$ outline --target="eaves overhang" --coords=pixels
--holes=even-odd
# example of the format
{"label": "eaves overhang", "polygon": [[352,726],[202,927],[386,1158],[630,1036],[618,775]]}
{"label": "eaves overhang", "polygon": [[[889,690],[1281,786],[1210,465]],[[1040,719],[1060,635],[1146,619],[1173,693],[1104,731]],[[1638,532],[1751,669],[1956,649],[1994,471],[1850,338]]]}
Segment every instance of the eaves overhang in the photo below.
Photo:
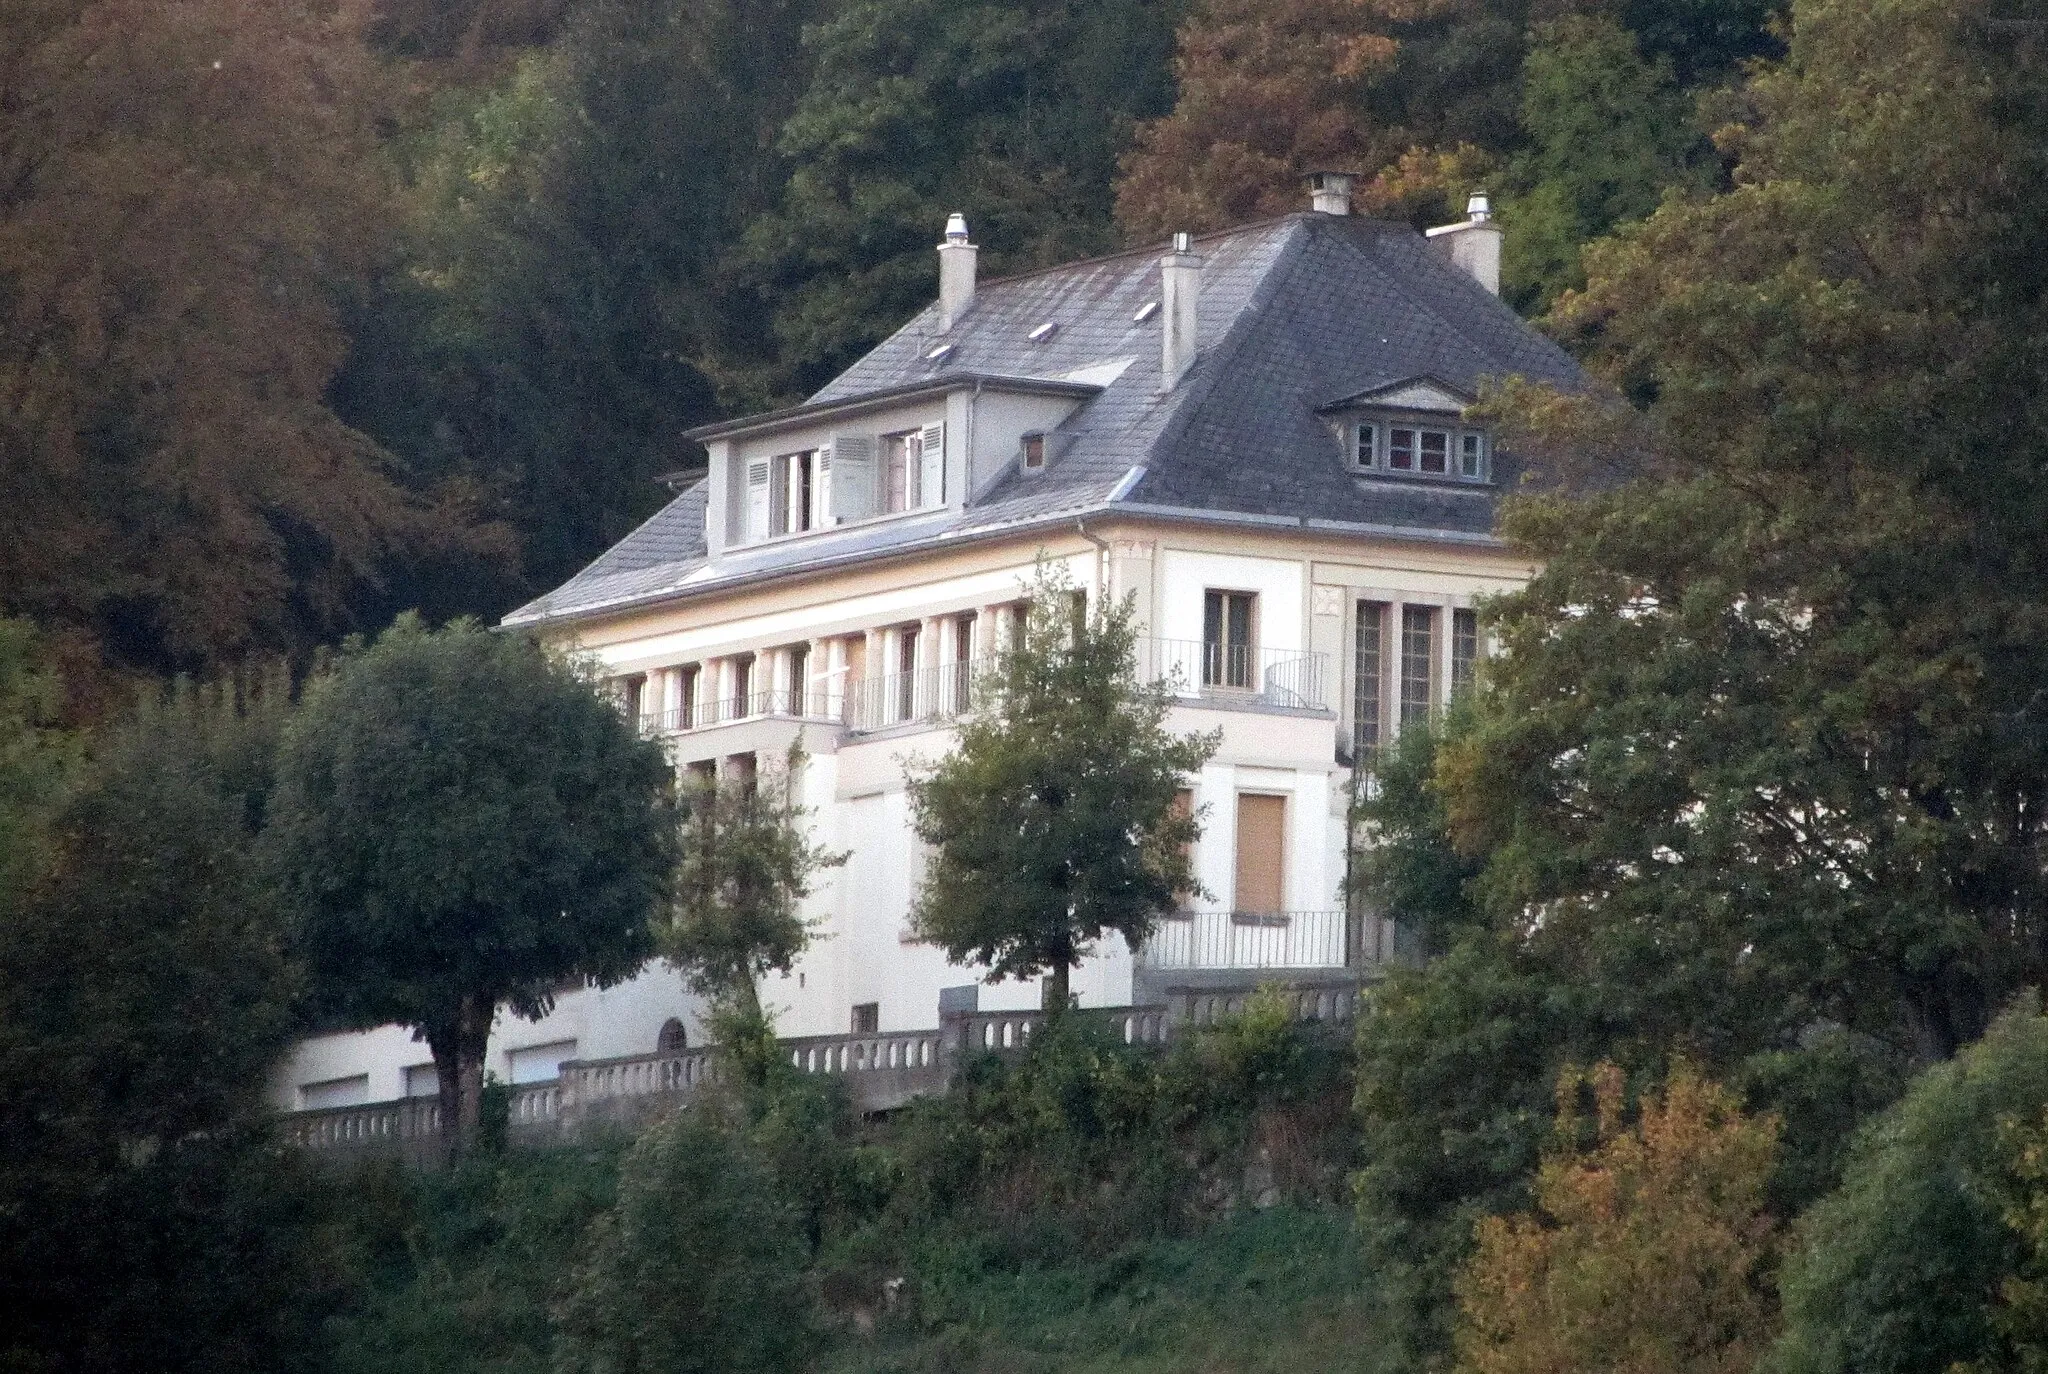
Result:
{"label": "eaves overhang", "polygon": [[816,420],[852,416],[894,406],[904,402],[977,388],[1006,394],[1051,396],[1078,399],[1090,399],[1105,390],[1101,385],[1063,380],[980,372],[958,372],[824,402],[807,402],[801,405],[686,430],[683,437],[700,442],[713,439],[731,438]]}
{"label": "eaves overhang", "polygon": [[1484,532],[1266,514],[1111,500],[1036,517],[950,531],[900,547],[850,551],[779,568],[757,569],[670,586],[556,614],[508,615],[500,624],[505,629],[537,629],[603,620],[656,606],[729,593],[741,587],[766,586],[821,576],[863,564],[880,565],[909,561],[929,555],[1073,526],[1079,521],[1118,517],[1158,522],[1354,536],[1396,542],[1500,551],[1509,547],[1499,536]]}

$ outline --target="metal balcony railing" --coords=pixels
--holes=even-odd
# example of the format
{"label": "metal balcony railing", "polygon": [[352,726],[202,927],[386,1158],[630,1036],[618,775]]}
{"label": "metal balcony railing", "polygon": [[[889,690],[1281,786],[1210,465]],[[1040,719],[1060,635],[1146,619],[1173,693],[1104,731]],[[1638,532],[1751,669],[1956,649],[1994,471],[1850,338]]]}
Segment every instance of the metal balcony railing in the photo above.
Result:
{"label": "metal balcony railing", "polygon": [[980,685],[997,660],[991,655],[860,680],[849,684],[845,696],[844,722],[855,732],[873,731],[896,725],[951,718],[975,707]]}
{"label": "metal balcony railing", "polygon": [[1140,962],[1153,969],[1298,969],[1343,967],[1346,961],[1345,913],[1341,911],[1298,911],[1273,913],[1209,912],[1183,913],[1163,919],[1138,953]]}
{"label": "metal balcony railing", "polygon": [[[745,694],[704,698],[667,711],[642,713],[637,721],[643,736],[663,736],[751,718],[770,717],[841,722],[854,732],[870,732],[900,725],[944,720],[974,709],[998,657],[987,655],[847,682],[843,691],[764,689]],[[1140,681],[1169,683],[1182,699],[1225,701],[1271,707],[1321,709],[1327,706],[1325,654],[1158,638],[1137,640],[1136,669]]]}
{"label": "metal balcony railing", "polygon": [[1170,682],[1182,698],[1234,700],[1270,707],[1322,709],[1328,706],[1326,655],[1300,650],[1288,650],[1190,640],[1147,638],[1138,642],[1138,671],[1144,680]]}
{"label": "metal balcony railing", "polygon": [[826,720],[835,718],[829,697],[825,693],[785,690],[756,691],[741,695],[701,699],[681,707],[662,712],[643,712],[637,721],[641,735],[651,737],[708,727],[744,719],[763,717]]}

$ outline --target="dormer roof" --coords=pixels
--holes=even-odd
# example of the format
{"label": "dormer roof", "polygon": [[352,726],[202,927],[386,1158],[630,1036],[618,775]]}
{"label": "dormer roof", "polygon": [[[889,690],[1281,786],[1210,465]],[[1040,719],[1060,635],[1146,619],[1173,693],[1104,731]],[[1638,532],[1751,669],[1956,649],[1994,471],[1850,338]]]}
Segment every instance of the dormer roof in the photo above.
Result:
{"label": "dormer roof", "polygon": [[1160,245],[979,284],[964,312],[943,329],[936,301],[798,407],[703,428],[694,437],[728,437],[848,408],[880,407],[966,385],[1036,387],[1081,398],[1059,430],[1058,457],[1037,473],[1010,472],[958,508],[707,556],[703,534],[705,491],[693,487],[566,584],[506,617],[515,626],[592,615],[731,585],[1116,513],[1227,524],[1294,525],[1432,542],[1489,544],[1498,492],[1521,478],[1513,454],[1495,453],[1492,486],[1434,487],[1372,480],[1350,470],[1328,412],[1350,405],[1432,410],[1462,408],[1487,378],[1514,376],[1575,388],[1585,380],[1571,359],[1406,225],[1307,212],[1200,236],[1199,357],[1176,387],[1161,389]]}

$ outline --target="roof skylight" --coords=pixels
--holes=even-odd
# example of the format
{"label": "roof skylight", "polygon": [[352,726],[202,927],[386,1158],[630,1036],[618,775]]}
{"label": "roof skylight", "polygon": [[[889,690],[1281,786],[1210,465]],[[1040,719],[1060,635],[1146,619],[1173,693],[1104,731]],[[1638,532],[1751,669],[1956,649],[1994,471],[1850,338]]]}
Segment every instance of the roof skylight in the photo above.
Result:
{"label": "roof skylight", "polygon": [[930,349],[923,355],[927,361],[942,362],[948,358],[954,351],[955,345],[950,342],[941,342]]}
{"label": "roof skylight", "polygon": [[1029,332],[1028,337],[1031,342],[1037,343],[1047,341],[1057,333],[1060,327],[1058,321],[1050,321],[1040,325]]}
{"label": "roof skylight", "polygon": [[1153,300],[1145,303],[1136,311],[1132,318],[1133,323],[1143,323],[1149,320],[1158,312],[1160,305],[1159,300]]}

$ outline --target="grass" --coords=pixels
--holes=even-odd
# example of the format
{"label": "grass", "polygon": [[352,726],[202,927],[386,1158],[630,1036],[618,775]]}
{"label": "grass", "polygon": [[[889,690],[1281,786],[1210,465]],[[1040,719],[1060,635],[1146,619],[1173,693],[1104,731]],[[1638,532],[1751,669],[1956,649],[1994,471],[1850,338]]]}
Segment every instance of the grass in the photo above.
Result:
{"label": "grass", "polygon": [[1004,1271],[981,1266],[973,1246],[962,1247],[950,1266],[934,1255],[913,1310],[885,1317],[872,1337],[849,1333],[817,1367],[821,1374],[1108,1374],[1304,1374],[1308,1371],[1369,1370],[1377,1363],[1372,1289],[1348,1211],[1281,1207],[1226,1219],[1190,1238],[1141,1242],[1102,1260]]}

